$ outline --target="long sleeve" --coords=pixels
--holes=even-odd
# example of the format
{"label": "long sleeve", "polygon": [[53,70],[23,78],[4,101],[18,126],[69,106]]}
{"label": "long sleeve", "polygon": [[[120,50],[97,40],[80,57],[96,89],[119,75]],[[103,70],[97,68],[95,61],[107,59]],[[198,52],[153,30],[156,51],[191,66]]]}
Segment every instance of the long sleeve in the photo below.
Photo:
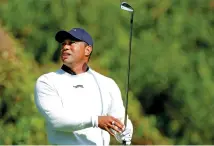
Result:
{"label": "long sleeve", "polygon": [[110,90],[111,102],[111,106],[109,110],[109,115],[116,117],[114,118],[119,118],[120,120],[124,119],[125,110],[122,99],[120,90],[118,86],[115,82],[115,81],[111,79],[110,86],[109,85]]}
{"label": "long sleeve", "polygon": [[64,131],[69,132],[79,130],[93,126],[95,117],[94,117],[90,115],[79,115],[77,111],[74,110],[69,112],[64,109],[60,98],[57,93],[56,89],[54,87],[45,75],[42,75],[37,81],[35,87],[35,102],[39,112],[40,112],[45,119],[55,130],[60,131]]}
{"label": "long sleeve", "polygon": [[[124,122],[125,114],[125,108],[123,104],[121,93],[121,92],[118,86],[113,79],[112,81],[111,79],[111,84],[110,89],[111,89],[110,91],[112,92],[110,92],[112,100],[111,105],[109,112],[109,115],[114,116],[114,117],[119,119],[122,122]],[[132,124],[130,120],[127,115],[127,127],[132,129]]]}
{"label": "long sleeve", "polygon": [[[109,115],[114,116],[114,117],[119,119],[122,122],[124,122],[125,116],[125,109],[123,103],[121,94],[120,90],[118,86],[115,82],[115,81],[112,80],[111,89],[111,93],[110,93],[112,98],[111,107],[109,111]],[[125,128],[125,129],[130,131],[129,133],[129,137],[132,137],[133,131],[133,126],[131,121],[128,117],[128,114],[127,117],[127,124]],[[121,136],[121,134],[114,131],[115,133],[115,137],[118,142],[122,142],[122,139],[120,139],[124,136]]]}

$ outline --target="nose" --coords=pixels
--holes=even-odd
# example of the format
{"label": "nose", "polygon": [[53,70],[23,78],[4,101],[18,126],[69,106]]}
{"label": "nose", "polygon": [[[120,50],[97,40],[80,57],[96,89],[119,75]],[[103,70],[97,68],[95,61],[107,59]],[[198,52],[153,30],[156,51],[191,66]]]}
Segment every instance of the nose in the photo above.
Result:
{"label": "nose", "polygon": [[70,45],[66,45],[62,47],[62,51],[65,51],[70,49]]}

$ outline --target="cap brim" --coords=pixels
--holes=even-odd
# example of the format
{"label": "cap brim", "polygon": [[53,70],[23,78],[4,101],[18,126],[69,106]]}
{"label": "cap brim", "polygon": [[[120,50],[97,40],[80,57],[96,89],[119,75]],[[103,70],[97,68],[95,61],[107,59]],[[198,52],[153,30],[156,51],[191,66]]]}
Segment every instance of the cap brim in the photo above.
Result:
{"label": "cap brim", "polygon": [[55,36],[55,40],[59,42],[60,43],[62,43],[65,39],[78,40],[79,40],[79,39],[73,36],[69,33],[66,31],[62,30],[62,31],[57,32]]}

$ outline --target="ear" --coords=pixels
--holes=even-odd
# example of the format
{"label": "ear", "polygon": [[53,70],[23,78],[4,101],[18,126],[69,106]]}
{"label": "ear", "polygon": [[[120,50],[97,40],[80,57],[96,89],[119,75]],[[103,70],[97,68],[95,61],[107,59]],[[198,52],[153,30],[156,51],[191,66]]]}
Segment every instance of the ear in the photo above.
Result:
{"label": "ear", "polygon": [[92,46],[86,46],[85,51],[85,56],[90,56],[90,55],[92,51]]}

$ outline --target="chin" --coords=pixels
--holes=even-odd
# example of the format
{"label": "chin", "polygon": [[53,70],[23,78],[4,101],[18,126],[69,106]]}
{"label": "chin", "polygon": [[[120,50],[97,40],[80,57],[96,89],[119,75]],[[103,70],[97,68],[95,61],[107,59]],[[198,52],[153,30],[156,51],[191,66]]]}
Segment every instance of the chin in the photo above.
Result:
{"label": "chin", "polygon": [[72,64],[73,62],[73,61],[68,59],[65,59],[61,61],[66,65],[66,64],[69,65],[67,64]]}

